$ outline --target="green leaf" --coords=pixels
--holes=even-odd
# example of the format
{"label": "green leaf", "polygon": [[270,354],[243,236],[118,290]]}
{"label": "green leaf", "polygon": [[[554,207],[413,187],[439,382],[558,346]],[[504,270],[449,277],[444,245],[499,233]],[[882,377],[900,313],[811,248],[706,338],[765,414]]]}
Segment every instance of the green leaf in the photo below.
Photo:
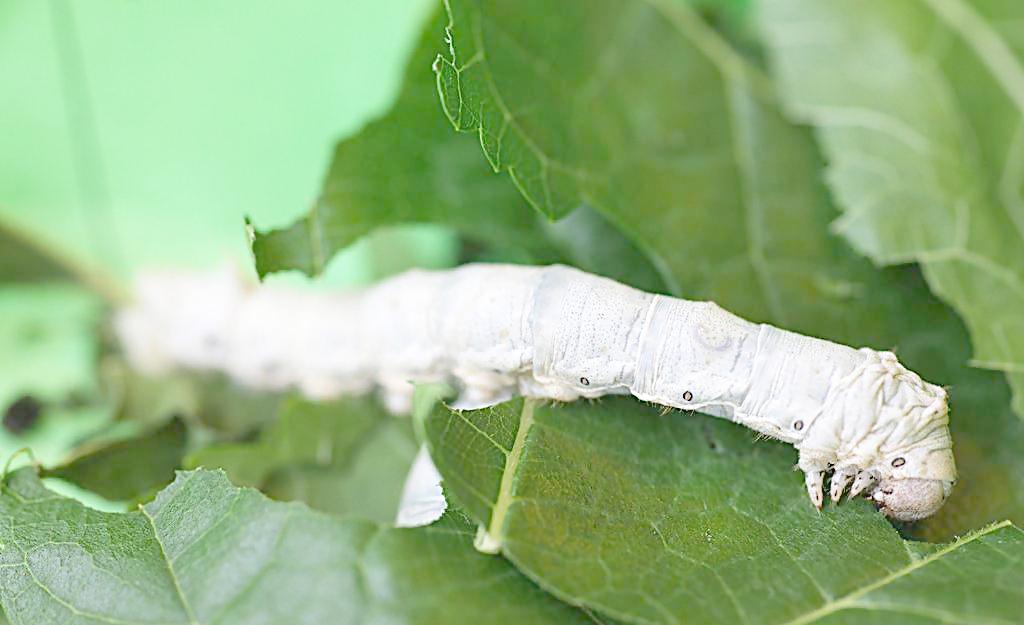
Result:
{"label": "green leaf", "polygon": [[[103,297],[110,303],[121,301],[126,297],[123,285],[101,268],[83,261],[72,253],[40,238],[36,234],[16,226],[8,219],[0,216],[0,283],[37,283],[46,282],[56,286],[65,283],[76,283],[91,290],[94,295]],[[5,209],[0,205],[0,214]]]}
{"label": "green leaf", "polygon": [[472,534],[466,523],[451,513],[431,527],[391,530],[365,521],[339,519],[309,510],[300,504],[273,503],[254,490],[234,488],[220,472],[201,471],[181,473],[175,482],[137,512],[114,514],[98,512],[46,490],[31,471],[23,470],[8,477],[0,495],[0,567],[0,602],[13,625],[73,622],[86,623],[212,625],[278,623],[319,625],[365,623],[479,624],[484,622],[521,623],[586,623],[587,614],[553,600],[520,575],[504,560],[474,553],[471,546]]}
{"label": "green leaf", "polygon": [[57,283],[9,284],[0,287],[0,351],[5,357],[0,363],[0,404],[5,409],[8,403],[27,392],[45,400],[62,400],[72,393],[88,394],[96,392],[95,366],[99,349],[96,333],[102,308],[101,303],[94,295],[75,285]]}
{"label": "green leaf", "polygon": [[255,233],[253,246],[258,274],[296,268],[310,275],[320,273],[333,254],[380,226],[404,223],[431,222],[449,225],[476,239],[500,241],[549,254],[551,249],[538,239],[538,218],[525,209],[521,197],[501,178],[491,175],[486,163],[479,159],[478,146],[471,138],[453,134],[439,107],[430,66],[443,25],[438,16],[425,31],[409,63],[404,84],[395,106],[386,116],[367,125],[359,134],[338,144],[319,199],[307,215],[286,229]]}
{"label": "green leaf", "polygon": [[[109,420],[109,413],[98,406],[76,408],[69,405],[94,398],[98,391],[95,370],[99,349],[96,333],[103,305],[96,296],[77,285],[55,281],[51,282],[17,282],[0,284],[0,414],[5,413],[18,400],[28,396],[42,408],[38,418],[25,430],[16,432],[0,427],[0,463],[20,449],[29,448],[38,462],[59,462],[85,436],[89,435]],[[0,268],[6,279],[14,279],[20,270],[13,266]],[[29,455],[16,458],[15,465],[28,462]],[[0,248],[6,244],[0,229]]]}
{"label": "green leaf", "polygon": [[57,467],[43,470],[42,477],[54,477],[66,480],[96,493],[109,500],[133,500],[152,493],[170,483],[185,453],[186,443],[186,427],[182,419],[176,418],[155,430],[142,435],[107,443],[89,444],[77,452],[76,457]]}
{"label": "green leaf", "polygon": [[528,202],[549,217],[562,217],[584,202],[617,226],[653,260],[676,293],[711,294],[734,280],[758,279],[763,283],[749,294],[748,310],[781,305],[783,285],[771,286],[781,266],[765,263],[763,248],[779,243],[791,244],[787,260],[798,263],[828,243],[760,237],[762,222],[785,203],[799,211],[821,202],[821,190],[811,183],[818,162],[808,139],[759,101],[763,80],[684,3],[667,1],[569,2],[554,16],[538,1],[513,3],[450,1],[450,46],[435,63],[442,103],[455,128],[478,135],[486,157],[495,169],[507,171]]}
{"label": "green leaf", "polygon": [[764,76],[684,2],[665,0],[569,2],[553,20],[540,0],[511,4],[470,0],[450,0],[450,49],[437,60],[439,90],[445,109],[458,129],[478,133],[488,161],[511,174],[530,202],[546,213],[559,215],[583,200],[629,235],[663,272],[675,293],[693,299],[711,299],[748,318],[843,342],[864,342],[878,324],[865,309],[877,303],[849,308],[872,295],[878,274],[826,231],[835,212],[819,179],[822,165],[810,133],[787,122],[772,102]]}
{"label": "green leaf", "polygon": [[1017,413],[1024,415],[1024,209],[1021,199],[1024,182],[1024,43],[1015,30],[1024,13],[1024,4],[988,1],[928,0],[917,2],[818,0],[762,1],[763,25],[781,82],[780,93],[795,115],[815,126],[829,160],[828,181],[844,211],[834,229],[879,264],[921,262],[932,290],[962,314],[972,334],[975,365],[1006,371],[1015,390]]}
{"label": "green leaf", "polygon": [[410,419],[390,415],[372,398],[347,399],[328,403],[314,403],[293,398],[285,401],[279,419],[262,432],[257,442],[216,445],[201,450],[190,456],[188,466],[222,467],[234,483],[258,488],[277,500],[300,500],[315,508],[329,512],[351,514],[367,519],[389,522],[395,517],[405,479],[417,450]]}
{"label": "green leaf", "polygon": [[281,399],[280,394],[241,387],[223,375],[210,373],[178,372],[157,376],[150,376],[134,370],[119,356],[105,358],[100,369],[101,384],[105,393],[115,405],[115,412],[120,419],[156,425],[161,425],[174,416],[181,416],[191,425],[211,430],[220,436],[239,436],[254,432],[273,420],[277,415]]}
{"label": "green leaf", "polygon": [[605,276],[647,291],[664,292],[666,283],[661,272],[651,263],[656,260],[646,256],[629,240],[623,236],[620,229],[601,214],[589,206],[584,205],[577,208],[563,218],[545,225],[545,234],[563,253],[566,261],[589,272]]}
{"label": "green leaf", "polygon": [[0,462],[6,462],[17,450],[26,448],[33,452],[13,459],[14,467],[27,463],[32,459],[47,464],[61,462],[74,447],[110,422],[110,410],[97,402],[98,388],[95,372],[99,349],[97,333],[102,305],[96,296],[80,287],[69,283],[44,282],[0,285],[0,412],[6,412],[12,404],[27,394],[40,403],[42,411],[32,426],[18,433],[0,427]]}
{"label": "green leaf", "polygon": [[34,282],[48,280],[66,280],[72,277],[67,269],[52,257],[45,253],[22,233],[14,230],[7,224],[0,222],[0,282]]}
{"label": "green leaf", "polygon": [[409,61],[404,85],[392,109],[382,118],[369,124],[357,135],[338,143],[318,201],[307,215],[287,228],[265,232],[255,231],[252,246],[259,275],[294,268],[311,275],[320,273],[335,253],[378,228],[414,223],[434,223],[452,228],[474,244],[483,244],[500,250],[498,257],[533,263],[572,262],[587,269],[649,289],[663,289],[662,280],[648,259],[601,216],[578,202],[571,219],[553,225],[532,211],[508,181],[496,175],[479,157],[479,142],[470,137],[453,133],[439,105],[431,66],[444,28],[441,11],[429,23]]}
{"label": "green leaf", "polygon": [[916,615],[923,622],[1014,622],[1024,606],[1024,532],[1006,523],[986,528],[956,543],[922,554],[906,546],[895,530],[863,500],[816,512],[807,502],[800,475],[790,470],[792,451],[779,443],[754,443],[748,431],[727,421],[664,413],[624,397],[592,403],[552,406],[519,399],[489,409],[462,412],[438,406],[422,423],[431,452],[451,496],[464,507],[515,565],[558,597],[631,622],[722,623],[812,623],[834,615],[843,622],[890,623],[900,614]]}
{"label": "green leaf", "polygon": [[541,0],[526,0],[512,4],[475,0],[449,0],[451,46],[437,63],[442,100],[458,128],[479,133],[488,159],[513,175],[530,200],[546,212],[558,213],[580,198],[627,232],[667,275],[676,293],[691,299],[709,299],[750,319],[847,344],[897,350],[902,361],[930,381],[951,386],[953,434],[962,482],[939,515],[913,530],[943,541],[986,523],[1009,518],[1024,524],[1024,429],[1009,411],[1009,395],[1000,375],[963,366],[971,352],[961,322],[931,295],[913,268],[877,270],[828,231],[836,213],[821,182],[822,163],[809,132],[784,120],[756,68],[745,62],[735,46],[701,20],[685,2],[666,0],[579,0],[562,4],[556,19]]}

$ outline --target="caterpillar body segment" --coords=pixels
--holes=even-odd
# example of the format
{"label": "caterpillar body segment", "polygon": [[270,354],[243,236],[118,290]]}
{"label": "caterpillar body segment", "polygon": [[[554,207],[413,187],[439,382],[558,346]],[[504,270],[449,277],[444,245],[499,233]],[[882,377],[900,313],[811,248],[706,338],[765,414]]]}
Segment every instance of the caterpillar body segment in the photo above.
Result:
{"label": "caterpillar body segment", "polygon": [[143,371],[158,372],[174,366],[222,370],[244,385],[274,389],[296,387],[315,399],[378,390],[391,410],[409,412],[415,382],[449,381],[462,391],[458,403],[469,408],[490,405],[517,395],[566,401],[622,393],[674,408],[696,410],[732,420],[797,447],[811,503],[821,508],[826,472],[833,471],[828,494],[837,501],[849,487],[851,494],[867,493],[885,514],[906,521],[933,514],[946,499],[956,477],[949,432],[946,392],[903,367],[892,353],[850,347],[744,320],[715,305],[648,293],[568,267],[469,264],[449,271],[410,271],[358,292],[324,293],[245,284],[231,271],[209,275],[153,274],[140,279],[135,304],[119,313],[116,328],[130,360]]}

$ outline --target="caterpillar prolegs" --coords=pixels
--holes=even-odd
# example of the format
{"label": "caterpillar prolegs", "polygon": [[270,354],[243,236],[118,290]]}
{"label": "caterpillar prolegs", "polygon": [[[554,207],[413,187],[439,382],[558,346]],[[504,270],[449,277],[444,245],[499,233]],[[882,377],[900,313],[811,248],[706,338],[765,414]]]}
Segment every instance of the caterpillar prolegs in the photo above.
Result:
{"label": "caterpillar prolegs", "polygon": [[221,370],[245,385],[268,389],[296,387],[314,399],[378,389],[392,411],[410,410],[414,382],[448,381],[460,389],[459,402],[465,407],[493,404],[516,395],[565,401],[622,393],[673,408],[696,410],[738,422],[760,433],[795,445],[811,502],[821,508],[824,474],[834,468],[829,491],[834,500],[867,492],[886,515],[904,521],[932,515],[945,502],[956,476],[949,431],[946,392],[903,367],[892,353],[850,347],[743,320],[710,302],[689,301],[645,292],[565,266],[540,267],[472,264],[446,271],[409,271],[359,292],[337,293],[306,292],[271,286],[248,287],[232,271],[209,275],[153,274],[138,281],[135,303],[117,316],[118,333],[132,364],[151,373],[175,367]]}

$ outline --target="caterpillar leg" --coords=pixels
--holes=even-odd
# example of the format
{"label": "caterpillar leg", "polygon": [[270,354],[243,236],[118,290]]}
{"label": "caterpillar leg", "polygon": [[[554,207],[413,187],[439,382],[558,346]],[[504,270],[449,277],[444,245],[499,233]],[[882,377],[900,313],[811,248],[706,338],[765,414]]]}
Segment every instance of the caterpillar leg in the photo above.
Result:
{"label": "caterpillar leg", "polygon": [[851,486],[850,497],[852,498],[857,496],[875,484],[880,477],[876,470],[867,470],[859,472],[854,482],[852,488]]}
{"label": "caterpillar leg", "polygon": [[811,502],[816,509],[821,510],[824,502],[823,490],[825,473],[836,460],[834,454],[817,449],[801,449],[799,451],[799,461],[796,467],[804,472],[806,489]]}
{"label": "caterpillar leg", "polygon": [[514,375],[503,373],[497,371],[471,367],[454,367],[453,376],[458,379],[462,387],[461,392],[453,407],[468,409],[494,405],[510,399],[515,395],[517,379]]}
{"label": "caterpillar leg", "polygon": [[812,470],[805,472],[805,484],[812,504],[820,511],[823,505],[823,493],[822,493],[825,470]]}
{"label": "caterpillar leg", "polygon": [[846,489],[854,480],[858,472],[857,468],[853,466],[837,467],[830,481],[830,497],[833,502],[838,502]]}

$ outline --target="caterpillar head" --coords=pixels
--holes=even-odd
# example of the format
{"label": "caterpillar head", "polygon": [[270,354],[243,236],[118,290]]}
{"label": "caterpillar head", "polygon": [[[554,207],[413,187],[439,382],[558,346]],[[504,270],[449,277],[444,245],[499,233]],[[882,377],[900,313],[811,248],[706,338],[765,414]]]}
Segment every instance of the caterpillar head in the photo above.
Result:
{"label": "caterpillar head", "polygon": [[931,516],[941,508],[951,491],[953,484],[952,480],[913,478],[883,480],[870,496],[880,511],[887,516],[900,521],[915,521]]}
{"label": "caterpillar head", "polygon": [[947,392],[940,387],[923,381],[919,376],[903,367],[892,353],[863,349],[864,360],[847,375],[833,385],[821,414],[827,418],[814,422],[808,437],[798,443],[809,494],[815,506],[821,507],[821,488],[825,465],[834,463],[836,467],[829,490],[833,500],[838,502],[848,485],[852,497],[864,492],[886,516],[903,521],[917,520],[934,514],[946,500],[957,477],[948,424]]}
{"label": "caterpillar head", "polygon": [[887,517],[903,521],[914,521],[933,515],[948,497],[957,478],[948,423],[948,397],[945,389],[926,382],[900,365],[893,354],[883,351],[879,355],[885,376],[881,390],[884,401],[875,424],[872,438],[879,443],[874,470],[880,479],[867,494]]}

